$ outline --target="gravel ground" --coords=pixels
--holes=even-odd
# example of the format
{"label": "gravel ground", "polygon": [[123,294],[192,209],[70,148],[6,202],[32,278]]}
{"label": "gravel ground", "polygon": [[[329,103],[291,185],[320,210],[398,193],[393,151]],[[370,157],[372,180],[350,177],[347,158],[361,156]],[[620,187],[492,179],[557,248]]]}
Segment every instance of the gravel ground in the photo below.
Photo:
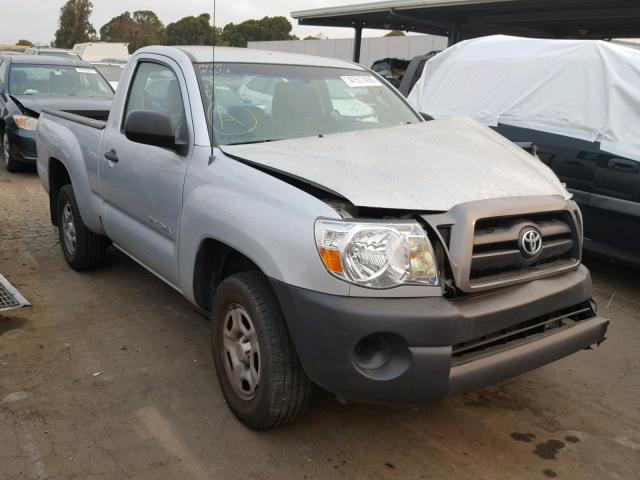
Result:
{"label": "gravel ground", "polygon": [[33,479],[373,479],[640,479],[640,272],[588,258],[601,314],[611,319],[609,339],[597,350],[580,352],[557,363],[487,389],[421,408],[397,408],[362,405],[341,406],[331,395],[319,392],[304,418],[296,424],[265,433],[253,433],[238,423],[228,410],[213,374],[208,337],[208,322],[177,293],[123,255],[111,251],[108,267],[84,275],[70,270],[62,258],[55,229],[49,223],[47,198],[34,173],[14,174],[0,172],[0,270],[34,306],[0,314],[0,479]]}

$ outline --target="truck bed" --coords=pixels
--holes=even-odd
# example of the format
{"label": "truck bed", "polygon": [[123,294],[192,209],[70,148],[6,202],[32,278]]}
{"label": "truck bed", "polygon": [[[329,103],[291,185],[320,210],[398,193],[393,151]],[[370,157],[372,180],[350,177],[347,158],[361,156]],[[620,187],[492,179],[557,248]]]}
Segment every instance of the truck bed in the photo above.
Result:
{"label": "truck bed", "polygon": [[49,115],[87,126],[96,129],[103,130],[106,126],[109,113],[107,110],[104,115],[104,119],[98,119],[71,113],[58,110],[48,109],[44,109],[42,113],[45,113]]}

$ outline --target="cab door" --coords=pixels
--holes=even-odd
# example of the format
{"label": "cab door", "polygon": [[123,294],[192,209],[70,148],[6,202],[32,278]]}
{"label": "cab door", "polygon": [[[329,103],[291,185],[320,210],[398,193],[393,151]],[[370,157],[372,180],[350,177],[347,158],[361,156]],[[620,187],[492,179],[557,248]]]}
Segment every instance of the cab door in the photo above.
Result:
{"label": "cab door", "polygon": [[[123,111],[118,121],[118,129],[111,125],[103,135],[100,164],[101,187],[103,196],[102,217],[105,230],[116,245],[138,261],[171,284],[178,285],[178,252],[179,230],[184,182],[189,158],[193,150],[193,126],[184,77],[178,65],[165,57],[151,55],[139,60],[130,82]],[[128,115],[135,110],[149,110],[162,113],[170,117],[176,133],[176,140],[186,147],[180,151],[133,142],[124,135],[124,126]]]}

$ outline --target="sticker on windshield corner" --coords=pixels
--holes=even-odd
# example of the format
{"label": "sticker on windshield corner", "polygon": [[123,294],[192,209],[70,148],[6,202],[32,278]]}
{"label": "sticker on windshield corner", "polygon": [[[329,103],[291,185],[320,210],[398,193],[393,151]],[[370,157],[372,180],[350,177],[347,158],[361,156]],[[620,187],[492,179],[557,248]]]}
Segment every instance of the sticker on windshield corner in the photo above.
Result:
{"label": "sticker on windshield corner", "polygon": [[370,75],[360,75],[358,76],[341,76],[342,80],[350,87],[362,87],[379,86],[382,84],[376,78]]}
{"label": "sticker on windshield corner", "polygon": [[88,68],[75,68],[76,72],[81,73],[93,74],[97,74],[96,70],[95,70]]}

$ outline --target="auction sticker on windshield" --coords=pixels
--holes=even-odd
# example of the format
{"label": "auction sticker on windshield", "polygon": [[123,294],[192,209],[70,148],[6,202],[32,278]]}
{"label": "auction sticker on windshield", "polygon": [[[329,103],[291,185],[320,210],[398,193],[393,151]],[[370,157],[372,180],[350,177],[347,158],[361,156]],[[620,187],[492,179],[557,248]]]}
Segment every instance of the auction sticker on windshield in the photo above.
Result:
{"label": "auction sticker on windshield", "polygon": [[94,70],[89,68],[77,68],[75,70],[79,73],[92,74],[96,74],[98,73]]}
{"label": "auction sticker on windshield", "polygon": [[381,84],[375,77],[368,75],[359,75],[357,76],[341,76],[341,79],[350,87],[363,87],[380,86]]}

